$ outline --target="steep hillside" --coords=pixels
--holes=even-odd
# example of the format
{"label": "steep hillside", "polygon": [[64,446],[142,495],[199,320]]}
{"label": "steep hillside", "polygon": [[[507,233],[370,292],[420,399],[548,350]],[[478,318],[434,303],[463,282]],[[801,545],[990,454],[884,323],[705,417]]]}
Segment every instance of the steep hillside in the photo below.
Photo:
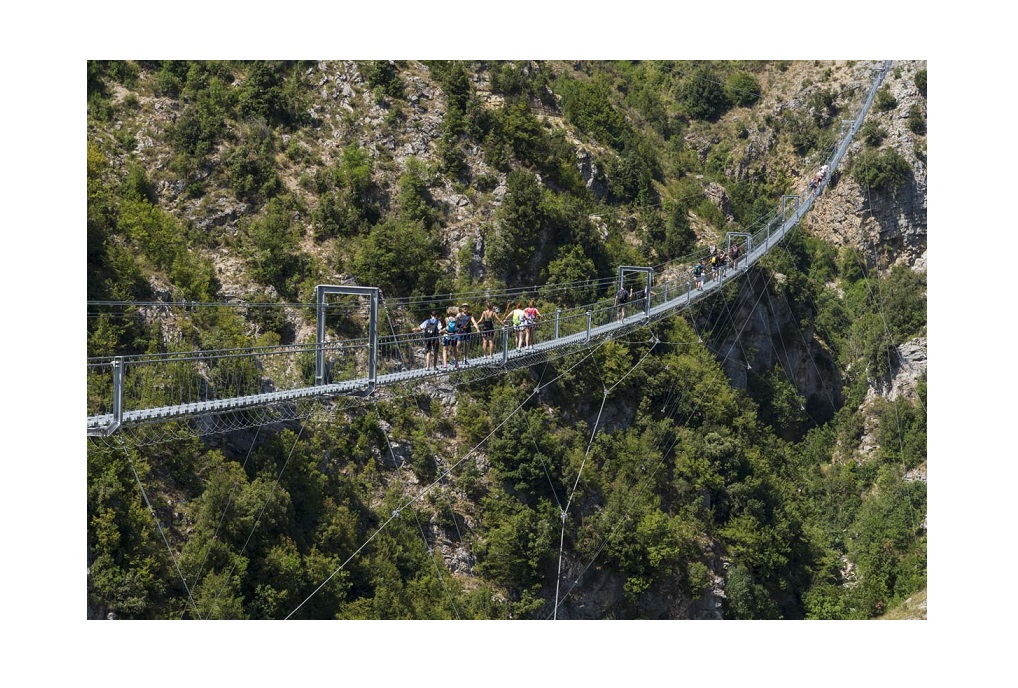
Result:
{"label": "steep hillside", "polygon": [[[926,62],[896,65],[843,166],[792,239],[711,302],[646,333],[500,377],[380,392],[371,401],[317,409],[302,421],[202,435],[135,433],[126,447],[98,441],[89,445],[89,615],[128,617],[321,618],[872,618],[921,591],[925,615]],[[395,328],[412,328],[434,307],[458,306],[464,295],[518,288],[547,312],[600,296],[580,281],[611,276],[618,264],[653,265],[666,274],[681,274],[730,232],[752,230],[787,193],[799,193],[834,148],[842,118],[854,116],[869,88],[874,62],[138,62],[89,62],[88,232],[89,352],[90,356],[313,341],[313,285],[355,283],[381,287]],[[138,469],[172,543],[168,551],[138,497],[132,471]],[[183,311],[169,319],[143,302],[221,302],[213,311]],[[411,518],[393,511],[405,498],[415,503]],[[395,301],[411,295],[421,300],[409,310]]]}

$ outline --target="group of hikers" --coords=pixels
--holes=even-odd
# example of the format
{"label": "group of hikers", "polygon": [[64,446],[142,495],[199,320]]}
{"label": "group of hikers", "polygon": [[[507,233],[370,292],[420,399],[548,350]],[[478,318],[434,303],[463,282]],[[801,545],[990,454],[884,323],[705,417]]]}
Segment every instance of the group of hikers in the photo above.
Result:
{"label": "group of hikers", "polygon": [[[522,301],[517,301],[514,308],[511,301],[506,304],[504,318],[498,307],[489,302],[478,317],[472,316],[469,303],[447,308],[444,317],[439,316],[439,309],[432,309],[429,316],[413,332],[423,334],[425,354],[425,369],[438,370],[438,354],[441,349],[442,370],[448,369],[450,357],[454,369],[470,365],[471,344],[479,339],[482,347],[481,356],[494,356],[495,328],[508,325],[515,332],[517,349],[531,348],[535,342],[535,331],[538,319],[544,317],[531,299],[525,308]],[[693,270],[695,289],[702,290],[705,279],[717,279],[725,276],[729,267],[736,270],[742,257],[740,244],[733,243],[727,252],[712,245],[707,260],[698,260]],[[614,304],[619,322],[625,319],[627,307],[632,304],[635,311],[639,311],[648,295],[646,288],[637,292],[632,284],[620,287],[616,294]]]}
{"label": "group of hikers", "polygon": [[705,279],[714,280],[725,277],[729,266],[734,270],[738,268],[738,263],[741,257],[741,250],[739,244],[733,242],[728,251],[718,250],[716,246],[711,246],[710,253],[706,260],[706,266],[703,260],[698,260],[693,269],[694,288],[702,291]]}
{"label": "group of hikers", "polygon": [[810,192],[816,192],[828,173],[828,165],[825,163],[818,171],[809,184]]}
{"label": "group of hikers", "polygon": [[498,308],[489,302],[478,318],[471,315],[469,304],[465,303],[458,308],[454,306],[447,308],[445,318],[440,318],[438,309],[433,309],[427,319],[418,326],[417,331],[424,334],[425,356],[425,369],[438,370],[438,351],[441,346],[443,371],[447,369],[451,353],[454,369],[458,369],[461,361],[465,367],[469,365],[471,343],[479,336],[482,347],[482,356],[494,356],[494,326],[510,325],[516,334],[516,348],[521,349],[532,347],[537,319],[543,317],[532,299],[524,309],[522,301],[517,301],[514,309],[510,310],[511,302],[506,305],[506,316],[501,318]]}

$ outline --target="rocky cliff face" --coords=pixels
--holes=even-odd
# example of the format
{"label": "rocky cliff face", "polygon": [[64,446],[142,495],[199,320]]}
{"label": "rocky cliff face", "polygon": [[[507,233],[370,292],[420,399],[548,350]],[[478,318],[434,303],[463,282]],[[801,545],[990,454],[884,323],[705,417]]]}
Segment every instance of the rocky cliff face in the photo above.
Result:
{"label": "rocky cliff face", "polygon": [[874,105],[866,119],[876,122],[885,133],[881,148],[893,148],[909,163],[912,172],[904,186],[892,195],[870,192],[860,187],[848,172],[854,159],[866,145],[861,136],[857,136],[843,162],[841,174],[817,201],[803,223],[805,230],[837,245],[854,247],[861,250],[871,266],[885,269],[896,262],[925,271],[927,243],[927,178],[926,135],[914,133],[910,125],[910,112],[919,111],[925,120],[926,102],[915,84],[916,73],[926,69],[926,61],[897,62],[884,83],[898,104],[890,110],[882,111]]}
{"label": "rocky cliff face", "polygon": [[[870,193],[859,185],[849,172],[853,160],[866,146],[861,135],[856,137],[834,183],[820,196],[801,225],[804,230],[836,245],[860,249],[870,267],[882,271],[894,264],[904,264],[915,270],[926,270],[927,232],[927,167],[924,134],[916,134],[910,125],[910,113],[920,110],[925,120],[926,104],[915,83],[916,73],[927,68],[925,61],[897,62],[884,83],[898,104],[883,112],[874,105],[866,119],[875,121],[886,134],[880,147],[895,149],[913,169],[905,185],[893,194]],[[736,387],[745,388],[749,372],[745,364],[760,372],[779,364],[799,392],[811,403],[832,402],[840,406],[841,399],[831,391],[840,389],[840,373],[826,348],[808,331],[802,331],[784,300],[773,285],[759,280],[744,285],[735,303],[746,304],[733,311],[732,320],[745,325],[737,339],[733,333],[724,339],[718,348],[726,373]],[[877,384],[869,393],[893,399],[902,389],[909,389],[914,397],[915,381],[925,370],[925,338],[900,348],[899,366],[904,370],[890,385]],[[724,198],[724,190],[716,190],[715,197]]]}
{"label": "rocky cliff face", "polygon": [[[781,289],[780,284],[773,284],[764,273],[750,275],[741,285],[738,295],[729,306],[731,329],[723,338],[715,351],[721,360],[725,372],[735,388],[746,389],[752,375],[760,375],[777,368],[804,398],[808,409],[824,409],[824,416],[841,406],[841,374],[830,353],[815,336],[811,328],[803,330]],[[785,276],[776,273],[774,280],[781,281]]]}

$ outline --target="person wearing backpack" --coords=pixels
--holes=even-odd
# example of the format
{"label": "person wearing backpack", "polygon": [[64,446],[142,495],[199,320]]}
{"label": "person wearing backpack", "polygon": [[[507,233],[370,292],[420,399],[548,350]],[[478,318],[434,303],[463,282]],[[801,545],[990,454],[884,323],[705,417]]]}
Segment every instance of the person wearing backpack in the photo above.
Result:
{"label": "person wearing backpack", "polygon": [[738,269],[738,262],[740,255],[740,251],[738,243],[733,243],[731,247],[730,252],[733,271]]}
{"label": "person wearing backpack", "polygon": [[469,365],[469,350],[474,330],[478,329],[477,321],[469,314],[469,304],[463,304],[457,317],[457,347],[462,351],[462,355],[464,366]]}
{"label": "person wearing backpack", "polygon": [[442,337],[443,370],[447,370],[447,363],[448,353],[451,348],[454,361],[454,368],[458,370],[457,340],[456,336],[457,332],[457,309],[454,307],[448,307]]}
{"label": "person wearing backpack", "polygon": [[702,291],[704,267],[702,262],[698,261],[693,269],[694,283],[695,288]]}
{"label": "person wearing backpack", "polygon": [[516,336],[517,343],[516,348],[521,349],[523,345],[524,333],[526,314],[522,307],[522,302],[517,302],[515,309],[511,312],[510,317]]}
{"label": "person wearing backpack", "polygon": [[432,310],[429,318],[422,322],[418,329],[424,333],[425,357],[425,371],[432,367],[432,362],[436,371],[440,333],[443,324],[437,315],[437,310]]}
{"label": "person wearing backpack", "polygon": [[624,284],[617,292],[614,304],[618,310],[617,320],[621,321],[625,319],[626,305],[632,296],[632,287],[627,291]]}

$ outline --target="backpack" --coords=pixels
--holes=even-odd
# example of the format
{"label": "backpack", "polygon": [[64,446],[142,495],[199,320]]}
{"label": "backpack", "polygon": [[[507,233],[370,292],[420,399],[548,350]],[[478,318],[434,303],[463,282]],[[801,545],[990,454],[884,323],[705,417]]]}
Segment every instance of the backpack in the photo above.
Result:
{"label": "backpack", "polygon": [[703,267],[701,264],[697,264],[694,269],[694,275],[699,276],[701,275],[703,271]]}
{"label": "backpack", "polygon": [[523,312],[517,309],[513,311],[512,316],[512,321],[514,326],[519,326],[522,324],[522,320]]}
{"label": "backpack", "polygon": [[627,290],[621,287],[617,294],[617,298],[619,303],[627,303],[629,295]]}
{"label": "backpack", "polygon": [[447,321],[447,332],[450,334],[455,334],[457,330],[457,323],[455,319],[450,317]]}
{"label": "backpack", "polygon": [[426,320],[425,329],[425,333],[427,337],[432,338],[437,337],[439,332],[439,325],[438,321],[433,319]]}

